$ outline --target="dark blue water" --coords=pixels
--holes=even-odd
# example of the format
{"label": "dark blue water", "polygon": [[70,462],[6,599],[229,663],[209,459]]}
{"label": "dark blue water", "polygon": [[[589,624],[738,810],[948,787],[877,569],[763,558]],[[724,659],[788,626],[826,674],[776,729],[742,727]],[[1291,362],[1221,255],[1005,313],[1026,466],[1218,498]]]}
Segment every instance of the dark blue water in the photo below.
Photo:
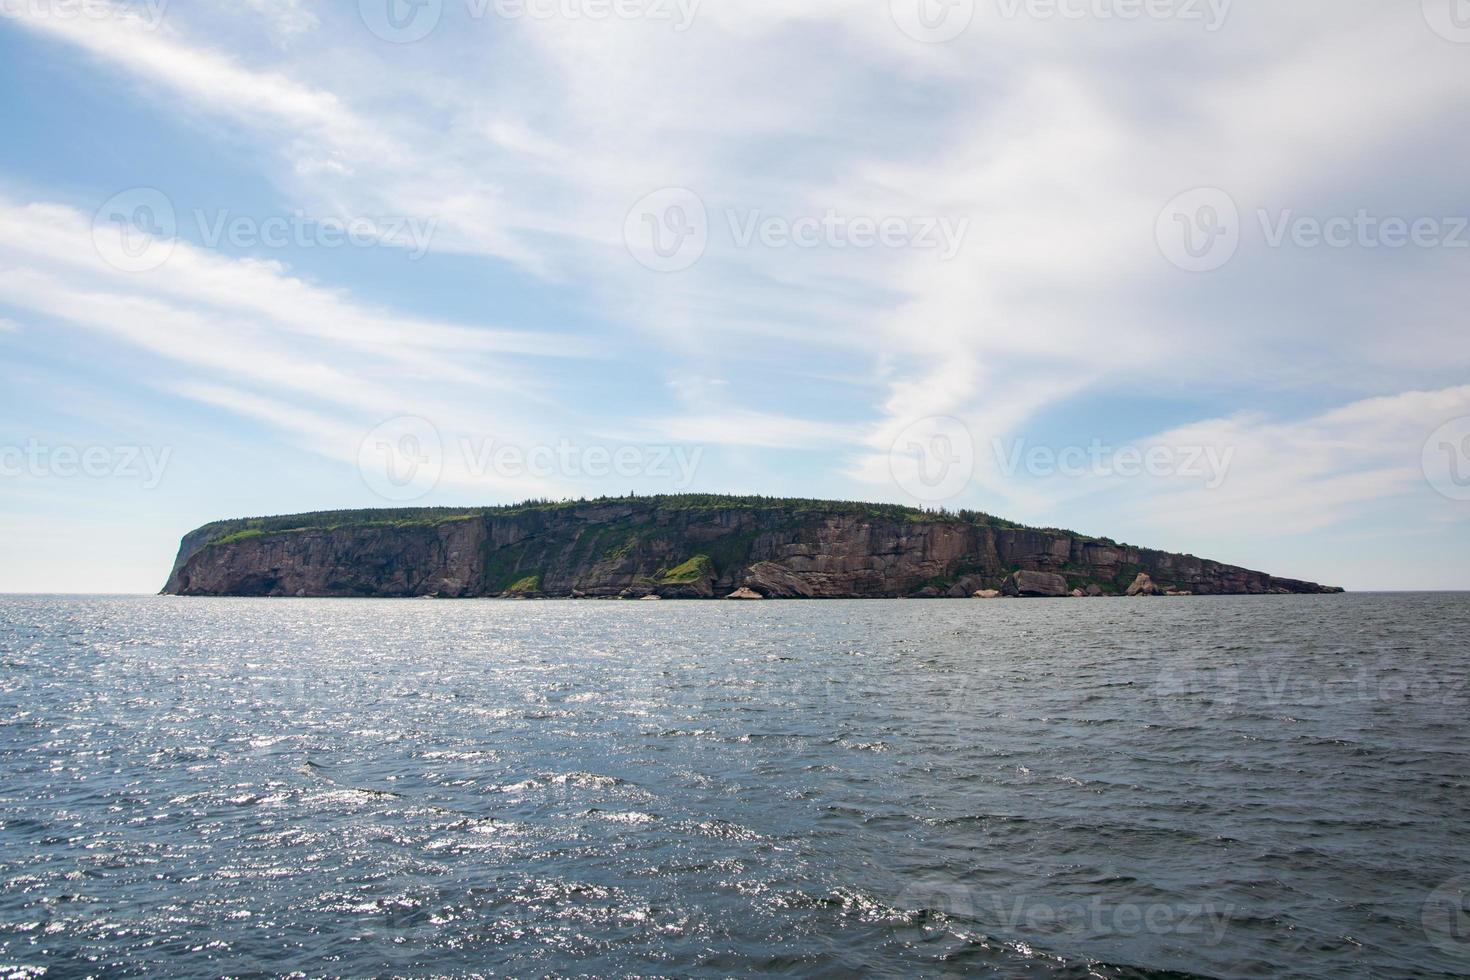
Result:
{"label": "dark blue water", "polygon": [[1470,651],[1470,596],[1360,596],[1209,599],[784,603],[616,603],[0,598],[0,876],[0,975],[673,975],[892,975],[1329,977],[1470,975]]}

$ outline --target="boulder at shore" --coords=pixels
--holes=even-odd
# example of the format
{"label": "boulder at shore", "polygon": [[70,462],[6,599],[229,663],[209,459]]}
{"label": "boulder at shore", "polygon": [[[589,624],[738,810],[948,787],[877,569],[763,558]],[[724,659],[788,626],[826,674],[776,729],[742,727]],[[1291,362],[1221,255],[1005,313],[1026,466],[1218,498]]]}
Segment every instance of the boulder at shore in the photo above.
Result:
{"label": "boulder at shore", "polygon": [[1152,578],[1146,573],[1140,572],[1126,591],[1126,595],[1130,597],[1145,596],[1157,596],[1163,594],[1163,590],[1153,582]]}
{"label": "boulder at shore", "polygon": [[764,600],[763,596],[751,589],[746,587],[742,587],[729,594],[726,598],[730,600]]}
{"label": "boulder at shore", "polygon": [[1007,596],[1018,597],[1066,597],[1069,593],[1067,582],[1064,576],[1054,573],[1021,570],[1013,573],[1005,580],[1002,590]]}

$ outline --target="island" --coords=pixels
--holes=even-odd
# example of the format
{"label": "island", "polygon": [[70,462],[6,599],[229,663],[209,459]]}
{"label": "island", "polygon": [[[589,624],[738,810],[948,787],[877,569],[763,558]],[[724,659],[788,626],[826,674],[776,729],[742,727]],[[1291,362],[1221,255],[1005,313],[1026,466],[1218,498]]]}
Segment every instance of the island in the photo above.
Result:
{"label": "island", "polygon": [[465,509],[427,508],[342,511],[219,521],[185,534],[163,593],[184,596],[686,599],[861,599],[1323,594],[1341,590],[1185,555],[1140,548],[1060,529],[1028,527],[975,511],[922,510],[899,505],[693,494],[551,502]]}

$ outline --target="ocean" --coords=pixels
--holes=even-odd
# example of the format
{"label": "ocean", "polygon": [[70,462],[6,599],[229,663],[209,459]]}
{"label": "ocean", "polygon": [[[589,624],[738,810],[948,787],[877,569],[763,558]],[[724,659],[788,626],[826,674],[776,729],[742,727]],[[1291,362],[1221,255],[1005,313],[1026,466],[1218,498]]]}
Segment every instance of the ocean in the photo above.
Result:
{"label": "ocean", "polygon": [[691,603],[0,597],[0,875],[0,976],[258,975],[737,976],[1353,977],[1470,975],[1470,595],[1359,595],[1163,599]]}

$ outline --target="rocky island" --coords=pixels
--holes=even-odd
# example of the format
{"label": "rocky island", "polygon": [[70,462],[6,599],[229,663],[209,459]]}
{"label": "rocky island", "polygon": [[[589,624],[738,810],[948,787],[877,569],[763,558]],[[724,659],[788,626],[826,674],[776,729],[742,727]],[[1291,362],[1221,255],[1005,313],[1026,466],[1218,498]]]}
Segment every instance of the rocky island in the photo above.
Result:
{"label": "rocky island", "polygon": [[633,598],[683,599],[1029,597],[1133,595],[1314,594],[1343,591],[1189,556],[1135,547],[1059,529],[1030,528],[974,511],[926,511],[895,505],[769,498],[685,495],[548,502],[470,509],[435,508],[347,511],[233,520],[208,524],[185,535],[164,593],[189,596]]}

